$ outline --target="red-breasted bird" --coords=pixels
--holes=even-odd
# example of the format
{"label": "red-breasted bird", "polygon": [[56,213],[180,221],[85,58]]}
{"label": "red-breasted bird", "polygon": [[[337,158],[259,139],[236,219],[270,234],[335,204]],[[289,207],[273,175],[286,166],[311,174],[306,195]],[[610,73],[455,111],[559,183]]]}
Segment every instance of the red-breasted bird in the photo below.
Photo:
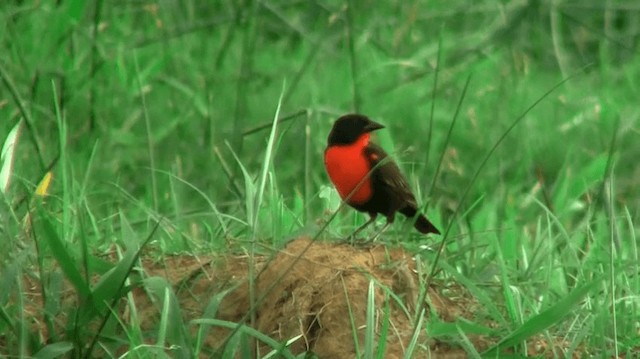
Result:
{"label": "red-breasted bird", "polygon": [[328,175],[335,186],[342,200],[358,211],[365,212],[370,215],[370,219],[353,233],[353,236],[375,220],[378,214],[386,216],[387,222],[376,236],[383,232],[394,220],[396,211],[412,219],[417,214],[414,227],[423,234],[431,233],[440,234],[439,230],[423,215],[418,213],[416,200],[407,182],[396,163],[392,160],[382,148],[370,142],[370,133],[385,127],[371,120],[367,116],[356,114],[347,114],[336,120],[328,137],[328,143],[324,155],[324,162]]}

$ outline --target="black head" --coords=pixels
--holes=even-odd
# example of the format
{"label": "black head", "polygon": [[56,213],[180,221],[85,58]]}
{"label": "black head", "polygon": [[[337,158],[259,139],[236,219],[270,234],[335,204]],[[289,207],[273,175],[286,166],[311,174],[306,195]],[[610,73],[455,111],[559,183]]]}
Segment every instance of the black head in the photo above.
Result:
{"label": "black head", "polygon": [[362,134],[384,128],[384,126],[371,120],[367,116],[356,114],[347,114],[337,119],[333,126],[328,138],[328,145],[345,145],[354,143]]}

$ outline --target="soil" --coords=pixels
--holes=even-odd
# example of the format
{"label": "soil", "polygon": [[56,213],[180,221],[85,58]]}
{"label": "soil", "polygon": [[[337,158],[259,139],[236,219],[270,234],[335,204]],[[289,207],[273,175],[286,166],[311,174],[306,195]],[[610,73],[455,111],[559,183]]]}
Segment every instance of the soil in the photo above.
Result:
{"label": "soil", "polygon": [[[288,348],[294,353],[311,351],[321,358],[356,358],[356,348],[354,342],[354,327],[359,345],[364,343],[367,324],[367,312],[370,283],[374,283],[373,296],[378,322],[384,315],[385,300],[389,304],[388,317],[391,330],[387,333],[385,358],[401,358],[413,335],[413,316],[416,310],[419,286],[414,262],[410,255],[401,249],[391,249],[381,246],[366,248],[359,248],[344,244],[313,242],[308,239],[300,239],[290,243],[262,268],[255,283],[258,303],[255,313],[255,326],[259,331],[279,340],[286,340],[301,334],[303,335]],[[227,296],[220,307],[219,317],[231,321],[239,321],[244,317],[250,306],[248,285],[245,281],[240,287]],[[452,321],[461,312],[453,302],[440,296],[432,290],[429,294],[432,309]],[[434,342],[430,350],[432,355],[441,353],[466,355],[459,349],[447,348]],[[220,345],[214,341],[228,337],[226,333],[219,328],[212,337],[212,346]],[[385,292],[397,294],[397,299],[385,296]],[[260,353],[267,353],[270,348],[262,347]],[[486,346],[480,339],[477,344],[482,347]],[[381,322],[374,325],[379,332]],[[423,333],[421,342],[427,341]]]}
{"label": "soil", "polygon": [[[248,274],[249,262],[246,256],[209,257],[175,256],[164,258],[161,262],[144,260],[142,264],[147,277],[164,277],[173,287],[179,302],[185,324],[194,319],[207,318],[215,307],[215,319],[236,323],[243,322],[280,342],[292,340],[288,348],[294,354],[313,353],[320,358],[353,358],[363,353],[367,325],[368,309],[373,301],[373,332],[376,340],[385,335],[384,358],[403,358],[412,338],[416,313],[424,307],[427,320],[435,314],[442,322],[452,322],[460,318],[477,321],[482,312],[475,300],[457,284],[433,283],[423,304],[418,303],[420,285],[415,262],[410,254],[402,249],[379,246],[358,247],[344,243],[313,241],[305,237],[292,241],[284,248],[270,257],[255,257],[254,264],[255,272],[254,291],[249,290]],[[427,328],[418,333],[418,347],[413,357],[448,358],[466,358],[467,354],[462,348],[430,337],[429,325],[422,325]],[[138,287],[133,292],[137,310],[136,319],[142,321],[142,327],[151,331],[159,322],[161,305],[146,291]],[[202,358],[217,357],[233,330],[212,325],[204,339]],[[42,302],[38,295],[39,284],[31,277],[25,277],[25,288],[32,288],[25,312],[35,318],[41,317]],[[542,340],[529,347],[529,353],[545,356],[559,343],[549,344]],[[480,352],[495,343],[495,338],[468,336],[470,343]],[[253,343],[251,349],[258,349],[261,357],[271,351],[272,347]],[[74,306],[72,292],[69,288],[61,306]],[[49,337],[46,327],[41,324],[34,327],[44,339]],[[123,309],[120,320],[126,322],[131,320],[129,311]],[[5,345],[0,337],[0,353]],[[200,326],[192,325],[194,335]],[[56,318],[58,323],[65,322],[64,318]],[[123,352],[131,348],[122,348]]]}

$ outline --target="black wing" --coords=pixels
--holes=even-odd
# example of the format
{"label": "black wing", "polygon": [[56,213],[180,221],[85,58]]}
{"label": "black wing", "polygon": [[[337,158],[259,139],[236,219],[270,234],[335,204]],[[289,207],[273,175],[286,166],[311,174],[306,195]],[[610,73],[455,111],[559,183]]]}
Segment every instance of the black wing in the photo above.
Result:
{"label": "black wing", "polygon": [[417,208],[417,203],[415,197],[412,192],[407,181],[401,172],[398,166],[387,154],[381,147],[370,143],[366,148],[365,153],[369,159],[373,168],[372,179],[374,183],[374,191],[382,191],[388,201],[393,205],[395,211],[406,207]]}
{"label": "black wing", "polygon": [[[367,211],[371,212],[371,209],[375,209],[374,212],[382,213],[387,216],[387,220],[392,222],[394,214],[397,211],[410,218],[412,218],[417,215],[417,202],[411,190],[407,181],[400,171],[399,167],[386,153],[383,149],[374,144],[369,144],[365,150],[365,154],[368,156],[373,171],[371,176],[374,193]],[[439,230],[423,215],[419,213],[413,226],[423,234],[430,233],[440,234]]]}

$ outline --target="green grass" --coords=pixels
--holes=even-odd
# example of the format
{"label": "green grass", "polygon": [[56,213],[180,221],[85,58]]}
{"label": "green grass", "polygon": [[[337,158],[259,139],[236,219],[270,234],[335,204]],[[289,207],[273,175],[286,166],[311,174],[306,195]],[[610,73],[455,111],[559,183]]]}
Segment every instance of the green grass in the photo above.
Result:
{"label": "green grass", "polygon": [[[269,254],[295,236],[343,237],[366,218],[350,210],[340,210],[324,231],[318,223],[329,220],[339,203],[322,166],[322,155],[331,122],[341,114],[357,110],[388,126],[376,138],[398,161],[429,216],[448,235],[427,240],[399,219],[381,241],[401,245],[424,260],[422,292],[429,272],[437,273],[437,281],[456,281],[472,294],[488,317],[452,324],[416,315],[416,332],[431,331],[465,349],[469,356],[491,356],[508,346],[523,356],[533,335],[563,339],[565,351],[550,347],[551,356],[562,358],[574,352],[603,357],[639,355],[640,273],[637,231],[640,220],[639,139],[640,58],[638,52],[640,9],[632,3],[522,1],[310,2],[116,2],[69,1],[7,1],[0,5],[0,134],[2,142],[20,120],[22,124],[15,151],[11,182],[0,208],[0,355],[50,357],[61,353],[69,357],[119,357],[123,346],[130,357],[189,357],[203,351],[201,338],[191,333],[194,326],[231,326],[215,318],[218,296],[212,299],[209,316],[185,324],[171,284],[161,277],[146,277],[136,272],[141,252],[158,259],[176,253],[228,255],[234,253]],[[130,288],[142,285],[157,298],[161,312],[160,325],[151,332],[132,319],[137,311]],[[247,357],[246,343],[254,339],[269,345],[277,355],[292,355],[278,342],[251,328],[251,312],[222,351]],[[367,322],[384,319],[381,337],[368,332],[358,351],[364,356],[377,355],[388,330],[387,314],[367,310]],[[502,339],[486,352],[475,352],[467,335],[490,333]],[[22,277],[33,278],[44,303],[33,313]],[[63,283],[70,283],[80,304],[70,312],[64,306]],[[54,174],[46,199],[33,194],[49,168]],[[46,328],[64,328],[45,340],[32,329],[34,321]],[[131,310],[128,322],[113,314],[115,305],[123,300]]]}

